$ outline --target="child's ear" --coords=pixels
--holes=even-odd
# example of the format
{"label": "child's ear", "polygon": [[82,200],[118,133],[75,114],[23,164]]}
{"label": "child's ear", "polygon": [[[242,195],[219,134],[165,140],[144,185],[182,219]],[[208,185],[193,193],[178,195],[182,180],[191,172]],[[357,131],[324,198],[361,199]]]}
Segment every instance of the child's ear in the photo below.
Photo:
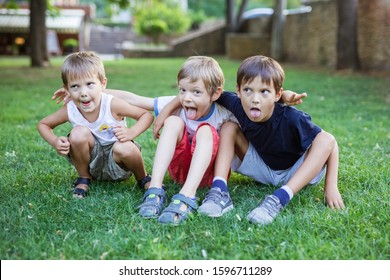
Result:
{"label": "child's ear", "polygon": [[223,91],[224,90],[220,87],[218,87],[216,91],[213,93],[212,97],[212,101],[216,101],[221,95]]}
{"label": "child's ear", "polygon": [[277,94],[276,92],[275,101],[276,102],[280,101],[279,100],[282,96],[283,92],[283,88],[280,88],[279,92]]}
{"label": "child's ear", "polygon": [[240,98],[241,97],[240,94],[240,88],[238,84],[236,84],[236,92],[238,97]]}
{"label": "child's ear", "polygon": [[105,78],[101,81],[103,89],[105,89],[107,84],[107,78]]}

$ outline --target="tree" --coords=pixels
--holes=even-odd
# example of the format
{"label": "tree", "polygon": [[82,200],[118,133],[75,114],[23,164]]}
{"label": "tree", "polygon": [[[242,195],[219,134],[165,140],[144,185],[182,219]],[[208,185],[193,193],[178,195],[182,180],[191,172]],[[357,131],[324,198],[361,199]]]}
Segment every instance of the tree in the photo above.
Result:
{"label": "tree", "polygon": [[286,0],[275,0],[275,5],[273,17],[272,22],[271,45],[271,55],[274,59],[278,60],[282,59],[283,49],[283,30],[285,19],[285,17],[283,13],[286,7]]}
{"label": "tree", "polygon": [[226,27],[228,32],[237,32],[239,29],[243,21],[242,16],[247,6],[248,2],[248,0],[242,0],[240,6],[239,5],[239,10],[236,16],[234,16],[234,0],[226,0],[225,11],[226,23]]}
{"label": "tree", "polygon": [[337,69],[359,69],[359,63],[357,41],[357,10],[358,0],[344,0],[342,1],[337,1],[338,15],[338,22],[337,45]]}
{"label": "tree", "polygon": [[31,64],[32,67],[43,67],[49,65],[49,59],[46,40],[46,20],[47,0],[30,0],[30,46],[31,50],[30,54]]}

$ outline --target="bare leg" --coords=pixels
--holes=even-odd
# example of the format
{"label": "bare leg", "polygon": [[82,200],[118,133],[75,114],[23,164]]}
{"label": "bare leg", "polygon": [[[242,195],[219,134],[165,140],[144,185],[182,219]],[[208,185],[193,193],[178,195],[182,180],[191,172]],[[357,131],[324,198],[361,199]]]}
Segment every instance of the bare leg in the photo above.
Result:
{"label": "bare leg", "polygon": [[[78,126],[73,128],[69,136],[69,141],[71,145],[70,152],[70,156],[72,160],[74,166],[78,173],[79,177],[83,178],[87,178],[91,179],[92,177],[89,172],[89,168],[90,154],[93,148],[95,139],[90,131],[87,127],[82,126]],[[88,192],[88,186],[85,184],[78,184],[77,188],[83,189]]]}
{"label": "bare leg", "polygon": [[227,180],[227,179],[235,153],[242,161],[249,147],[249,143],[239,127],[236,123],[228,122],[223,124],[220,132],[220,139],[218,151],[216,158],[214,175],[219,176]]}
{"label": "bare leg", "polygon": [[212,157],[213,141],[213,135],[211,130],[209,126],[206,125],[199,128],[197,132],[196,139],[196,146],[193,154],[189,171],[187,178],[180,192],[182,194],[186,196],[191,198],[195,197],[197,189],[210,163]]}
{"label": "bare leg", "polygon": [[127,169],[134,173],[136,180],[138,181],[144,178],[147,174],[144,166],[144,162],[142,157],[141,152],[133,142],[129,141],[124,143],[116,142],[113,147],[113,157],[116,163],[120,165],[126,166]]}
{"label": "bare leg", "polygon": [[307,153],[305,160],[297,171],[293,176],[287,183],[287,184],[295,195],[297,193],[313,179],[317,175],[328,160],[336,144],[336,142],[333,136],[326,132],[322,131],[316,137]]}
{"label": "bare leg", "polygon": [[162,186],[164,177],[175,152],[176,145],[182,140],[184,129],[184,124],[180,117],[172,116],[167,118],[164,124],[164,129],[160,137],[159,142],[157,146],[156,152],[153,164],[152,177],[150,187],[156,187],[161,188]]}

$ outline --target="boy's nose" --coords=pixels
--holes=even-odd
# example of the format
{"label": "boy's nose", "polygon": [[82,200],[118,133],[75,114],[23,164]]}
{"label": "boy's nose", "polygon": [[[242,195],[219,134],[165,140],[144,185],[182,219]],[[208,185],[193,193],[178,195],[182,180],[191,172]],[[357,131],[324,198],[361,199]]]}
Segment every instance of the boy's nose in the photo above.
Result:
{"label": "boy's nose", "polygon": [[255,104],[259,104],[260,102],[260,98],[258,94],[254,94],[252,99],[252,103]]}
{"label": "boy's nose", "polygon": [[86,97],[87,96],[87,92],[84,87],[83,89],[82,87],[81,91],[81,95],[82,97]]}

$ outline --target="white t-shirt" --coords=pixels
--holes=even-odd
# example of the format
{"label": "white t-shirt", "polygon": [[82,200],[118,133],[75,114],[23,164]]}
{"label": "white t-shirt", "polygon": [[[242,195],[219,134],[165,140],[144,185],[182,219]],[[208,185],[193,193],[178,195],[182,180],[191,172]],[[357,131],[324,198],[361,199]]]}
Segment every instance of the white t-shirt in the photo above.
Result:
{"label": "white t-shirt", "polygon": [[85,126],[89,128],[92,133],[103,146],[114,143],[114,142],[118,141],[112,129],[117,125],[121,124],[127,127],[125,118],[120,121],[114,118],[111,112],[111,101],[113,96],[103,93],[102,95],[99,115],[96,121],[91,123],[83,117],[76,105],[71,100],[67,105],[67,111],[69,120],[73,127],[80,126]]}
{"label": "white t-shirt", "polygon": [[[185,122],[186,128],[189,134],[189,138],[191,142],[198,127],[201,123],[208,123],[214,127],[219,132],[221,126],[224,122],[228,121],[232,121],[238,123],[237,119],[234,116],[230,111],[218,104],[214,102],[212,105],[211,110],[208,115],[197,120],[190,120],[186,118],[185,110],[181,108],[176,114]],[[164,96],[160,97],[154,99],[154,111],[156,116],[161,112],[166,105],[177,96]]]}

